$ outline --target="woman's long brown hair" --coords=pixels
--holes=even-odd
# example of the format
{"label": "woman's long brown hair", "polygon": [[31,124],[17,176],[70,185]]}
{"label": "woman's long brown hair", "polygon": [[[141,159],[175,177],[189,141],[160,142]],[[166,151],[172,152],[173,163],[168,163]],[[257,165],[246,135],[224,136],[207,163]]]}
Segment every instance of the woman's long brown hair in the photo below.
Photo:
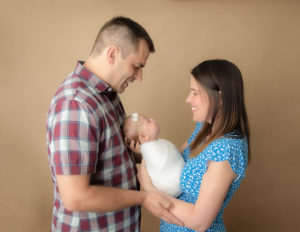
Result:
{"label": "woman's long brown hair", "polygon": [[192,75],[195,79],[205,90],[209,98],[209,113],[212,117],[212,123],[205,122],[201,130],[191,144],[191,157],[195,157],[201,153],[211,142],[231,132],[236,131],[245,138],[248,140],[248,161],[250,161],[250,134],[247,115],[244,100],[244,90],[242,76],[240,71],[236,65],[226,60],[209,60],[201,63],[194,68],[191,72]]}

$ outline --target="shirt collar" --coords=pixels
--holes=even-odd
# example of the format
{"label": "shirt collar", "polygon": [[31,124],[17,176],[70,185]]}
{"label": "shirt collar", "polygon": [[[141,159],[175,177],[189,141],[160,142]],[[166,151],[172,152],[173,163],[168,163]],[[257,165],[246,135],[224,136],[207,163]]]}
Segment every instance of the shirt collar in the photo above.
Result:
{"label": "shirt collar", "polygon": [[86,81],[92,86],[98,90],[101,93],[109,92],[110,93],[115,92],[108,84],[103,81],[98,77],[94,74],[84,67],[84,61],[78,61],[76,67],[74,71],[75,73]]}

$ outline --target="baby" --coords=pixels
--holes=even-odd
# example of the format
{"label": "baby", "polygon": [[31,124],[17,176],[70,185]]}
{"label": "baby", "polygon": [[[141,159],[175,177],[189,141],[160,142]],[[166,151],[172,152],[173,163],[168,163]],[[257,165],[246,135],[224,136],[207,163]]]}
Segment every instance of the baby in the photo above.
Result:
{"label": "baby", "polygon": [[151,118],[149,118],[137,113],[135,113],[125,119],[123,126],[123,133],[127,139],[132,140],[132,139],[141,144],[140,149],[141,153],[146,164],[147,170],[154,186],[167,194],[175,197],[181,194],[180,179],[181,171],[185,163],[178,149],[169,141],[162,139],[158,139],[158,134],[160,130],[157,122]]}

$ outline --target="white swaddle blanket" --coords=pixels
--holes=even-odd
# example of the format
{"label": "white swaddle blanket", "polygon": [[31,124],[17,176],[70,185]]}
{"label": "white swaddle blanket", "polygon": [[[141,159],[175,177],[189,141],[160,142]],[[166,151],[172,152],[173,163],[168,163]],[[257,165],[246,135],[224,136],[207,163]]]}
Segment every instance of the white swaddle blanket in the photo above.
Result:
{"label": "white swaddle blanket", "polygon": [[182,192],[180,186],[180,178],[182,169],[185,163],[180,153],[176,147],[170,142],[166,140],[162,139],[157,139],[159,140],[147,142],[142,144],[140,148],[141,152],[146,164],[147,170],[154,186],[169,195],[177,197]]}

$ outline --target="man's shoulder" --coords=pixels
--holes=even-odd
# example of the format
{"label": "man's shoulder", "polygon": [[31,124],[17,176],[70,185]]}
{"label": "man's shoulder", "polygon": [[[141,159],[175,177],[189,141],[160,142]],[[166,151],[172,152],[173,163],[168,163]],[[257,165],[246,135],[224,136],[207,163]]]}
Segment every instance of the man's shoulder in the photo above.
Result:
{"label": "man's shoulder", "polygon": [[52,100],[52,104],[56,104],[68,101],[76,101],[83,105],[85,105],[93,109],[99,107],[99,103],[101,106],[101,95],[93,88],[83,79],[75,73],[74,72],[70,74],[69,74],[67,78],[61,83],[56,92]]}

